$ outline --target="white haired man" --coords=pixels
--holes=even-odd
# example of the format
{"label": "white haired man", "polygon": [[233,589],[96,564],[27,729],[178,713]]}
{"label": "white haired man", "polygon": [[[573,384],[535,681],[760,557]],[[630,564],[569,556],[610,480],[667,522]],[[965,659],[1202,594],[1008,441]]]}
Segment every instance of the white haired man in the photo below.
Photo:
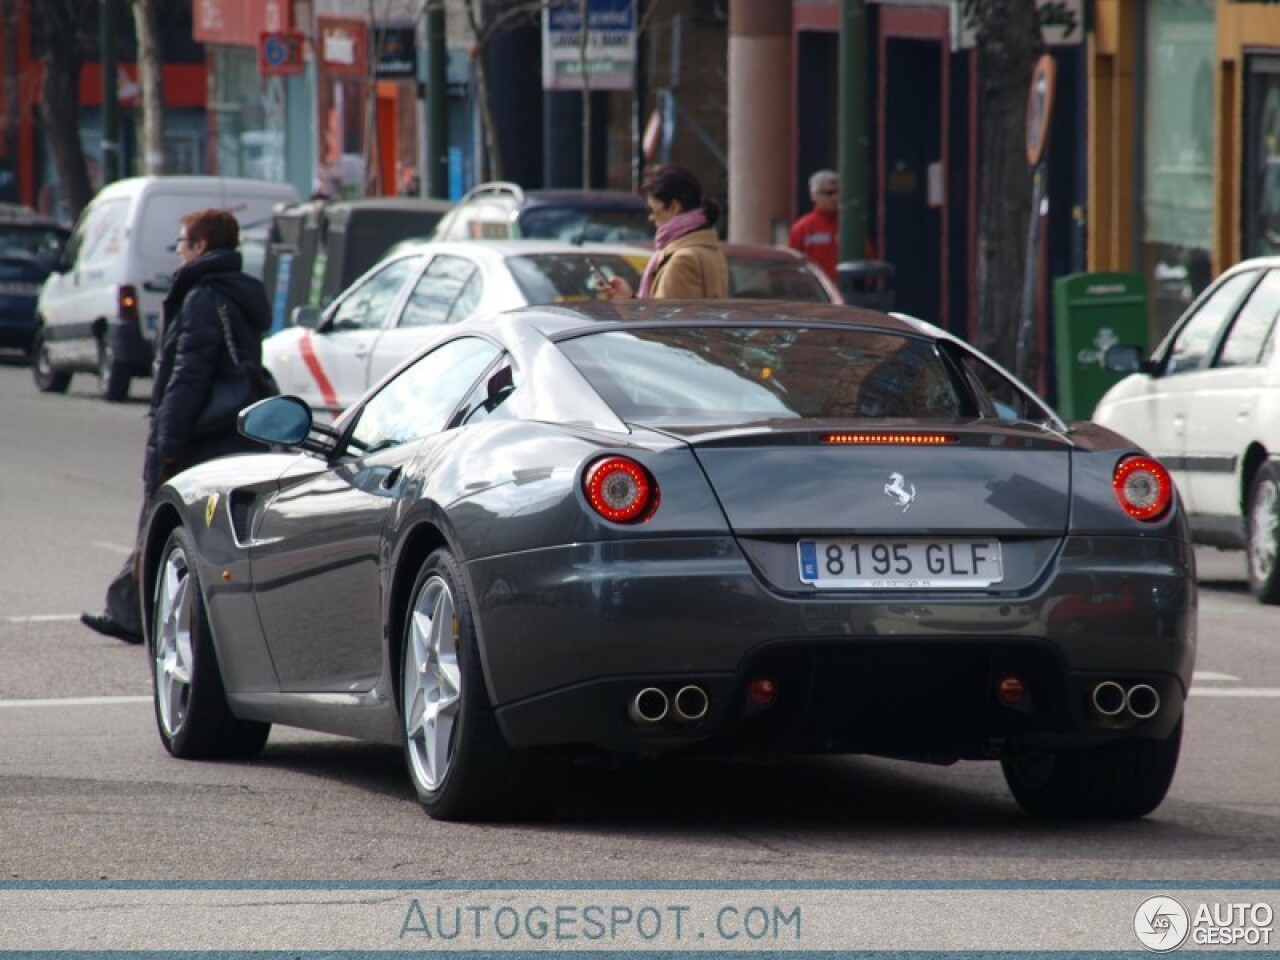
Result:
{"label": "white haired man", "polygon": [[795,222],[790,229],[790,246],[806,254],[826,272],[834,282],[838,282],[837,264],[839,259],[839,179],[835,171],[823,168],[809,177],[810,196],[813,202],[813,209]]}

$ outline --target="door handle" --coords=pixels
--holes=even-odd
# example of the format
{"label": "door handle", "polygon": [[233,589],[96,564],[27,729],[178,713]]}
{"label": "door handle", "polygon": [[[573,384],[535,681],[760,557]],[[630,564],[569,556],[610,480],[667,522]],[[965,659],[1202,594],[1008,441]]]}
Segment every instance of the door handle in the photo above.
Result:
{"label": "door handle", "polygon": [[390,470],[382,480],[379,486],[384,490],[390,491],[394,489],[398,484],[403,472],[401,466],[396,466]]}

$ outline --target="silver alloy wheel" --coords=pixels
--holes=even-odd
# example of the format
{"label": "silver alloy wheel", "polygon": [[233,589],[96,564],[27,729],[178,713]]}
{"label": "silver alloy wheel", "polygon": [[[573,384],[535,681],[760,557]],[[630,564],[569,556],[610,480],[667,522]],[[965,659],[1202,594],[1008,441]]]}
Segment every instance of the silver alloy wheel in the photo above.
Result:
{"label": "silver alloy wheel", "polygon": [[1280,528],[1280,517],[1277,513],[1279,496],[1274,482],[1264,477],[1259,482],[1254,499],[1250,518],[1249,559],[1254,578],[1260,582],[1266,581],[1274,569],[1277,558],[1277,533]]}
{"label": "silver alloy wheel", "polygon": [[180,548],[175,548],[168,554],[157,586],[154,660],[157,713],[168,737],[172,738],[180,731],[186,719],[190,702],[193,658],[193,646],[191,628],[193,597],[191,590],[192,582],[185,552]]}
{"label": "silver alloy wheel", "polygon": [[450,587],[440,576],[431,576],[423,585],[414,603],[409,628],[408,647],[403,682],[404,720],[408,752],[414,778],[426,790],[438,790],[446,777],[455,752],[454,733],[461,704],[461,667],[459,661],[459,624]]}

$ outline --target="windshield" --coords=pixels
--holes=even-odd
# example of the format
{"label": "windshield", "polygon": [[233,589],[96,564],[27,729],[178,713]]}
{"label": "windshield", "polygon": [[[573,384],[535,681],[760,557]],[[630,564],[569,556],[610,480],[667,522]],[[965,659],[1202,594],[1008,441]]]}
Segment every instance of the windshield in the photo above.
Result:
{"label": "windshield", "polygon": [[561,349],[624,421],[733,424],[776,419],[946,419],[979,416],[979,404],[963,377],[930,340],[891,332],[815,327],[682,327],[587,334],[561,343]]}
{"label": "windshield", "polygon": [[576,243],[593,242],[652,242],[652,235],[645,206],[606,207],[602,206],[566,206],[548,204],[528,208],[520,214],[518,221],[518,235],[525,238],[550,239]]}
{"label": "windshield", "polygon": [[830,303],[832,298],[817,276],[803,264],[796,262],[735,257],[731,255],[728,259],[729,265],[729,296],[743,298],[783,299],[796,301]]}
{"label": "windshield", "polygon": [[533,254],[508,257],[506,263],[527,301],[532,304],[545,304],[574,300],[599,299],[598,277],[593,273],[592,267],[597,267],[605,277],[621,276],[635,289],[639,284],[639,274],[633,265],[617,254],[571,252],[567,253]]}
{"label": "windshield", "polygon": [[60,253],[68,233],[58,227],[0,223],[0,257],[39,260],[53,262]]}

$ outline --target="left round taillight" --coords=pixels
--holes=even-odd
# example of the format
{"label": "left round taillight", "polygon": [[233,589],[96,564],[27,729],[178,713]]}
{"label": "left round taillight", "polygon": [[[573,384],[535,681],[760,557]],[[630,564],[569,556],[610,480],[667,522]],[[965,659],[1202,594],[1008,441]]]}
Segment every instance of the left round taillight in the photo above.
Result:
{"label": "left round taillight", "polygon": [[583,477],[584,492],[592,508],[603,518],[616,523],[642,522],[652,516],[658,501],[658,487],[646,469],[631,459],[620,456],[611,456],[590,464]]}
{"label": "left round taillight", "polygon": [[1164,466],[1150,457],[1134,455],[1126,457],[1117,464],[1113,477],[1113,488],[1118,501],[1127,514],[1140,521],[1154,521],[1162,518],[1168,510],[1173,498],[1174,486],[1170,474]]}

